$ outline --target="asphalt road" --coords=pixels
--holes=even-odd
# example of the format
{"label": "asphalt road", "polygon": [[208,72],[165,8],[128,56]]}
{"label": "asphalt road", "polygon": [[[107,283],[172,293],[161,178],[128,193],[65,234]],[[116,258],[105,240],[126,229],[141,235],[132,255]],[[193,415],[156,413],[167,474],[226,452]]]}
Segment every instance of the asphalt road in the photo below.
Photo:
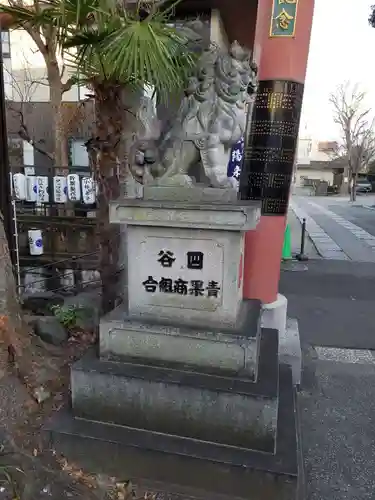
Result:
{"label": "asphalt road", "polygon": [[301,340],[304,345],[337,347],[342,348],[375,349],[375,317],[374,313],[375,295],[375,264],[350,261],[311,260],[305,265],[300,265],[300,272],[297,265],[292,271],[287,265],[281,274],[280,292],[288,298],[288,315],[299,320]]}
{"label": "asphalt road", "polygon": [[370,210],[366,208],[358,206],[349,206],[342,204],[331,204],[326,207],[333,212],[341,216],[362,228],[374,236],[375,236],[375,210]]}
{"label": "asphalt road", "polygon": [[306,500],[370,500],[374,499],[375,477],[375,428],[373,415],[375,411],[375,365],[340,363],[329,361],[316,361],[308,365],[312,371],[299,396],[300,420],[302,428],[302,444],[305,466]]}
{"label": "asphalt road", "polygon": [[[288,297],[288,316],[298,318],[304,356],[303,363],[302,389],[298,397],[300,419],[302,431],[302,446],[305,464],[306,500],[370,500],[374,499],[375,477],[375,428],[373,424],[375,389],[375,364],[357,364],[320,360],[314,348],[318,346],[375,350],[375,259],[363,247],[363,242],[323,212],[313,208],[310,214],[333,239],[345,249],[353,260],[346,261],[332,260],[310,260],[306,263],[284,263],[279,291]],[[327,199],[312,198],[313,202],[321,205],[375,236],[375,211]]]}

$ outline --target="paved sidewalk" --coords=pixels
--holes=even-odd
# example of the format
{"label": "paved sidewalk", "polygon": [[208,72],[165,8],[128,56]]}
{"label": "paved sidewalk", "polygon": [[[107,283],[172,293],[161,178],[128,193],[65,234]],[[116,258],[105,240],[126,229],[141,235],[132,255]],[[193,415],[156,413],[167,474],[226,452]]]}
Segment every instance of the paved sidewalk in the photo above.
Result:
{"label": "paved sidewalk", "polygon": [[306,219],[306,226],[308,235],[315,247],[319,255],[323,257],[323,258],[341,260],[349,260],[349,258],[328,234],[317,224],[313,218],[309,216],[307,212],[291,199],[290,207],[302,225],[303,220]]}
{"label": "paved sidewalk", "polygon": [[[300,253],[301,245],[302,226],[300,221],[297,217],[293,210],[289,210],[287,220],[290,228],[291,236],[292,255],[294,256]],[[316,248],[308,234],[306,234],[305,243],[305,247],[304,251],[306,256],[310,259],[319,259],[321,258]]]}
{"label": "paved sidewalk", "polygon": [[300,220],[306,217],[307,227],[307,231],[317,250],[322,257],[326,259],[343,260],[353,260],[361,262],[371,262],[375,263],[375,236],[369,233],[359,226],[330,210],[324,206],[311,200],[312,198],[294,197],[291,202],[291,208]]}

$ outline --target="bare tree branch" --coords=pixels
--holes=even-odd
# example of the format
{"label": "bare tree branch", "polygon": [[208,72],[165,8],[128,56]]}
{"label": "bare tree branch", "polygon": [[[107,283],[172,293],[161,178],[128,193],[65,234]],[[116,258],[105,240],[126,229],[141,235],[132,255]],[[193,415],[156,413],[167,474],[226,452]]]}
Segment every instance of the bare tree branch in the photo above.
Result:
{"label": "bare tree branch", "polygon": [[40,82],[31,78],[31,74],[30,67],[27,65],[25,57],[25,65],[22,70],[22,85],[12,73],[8,71],[6,67],[4,67],[4,71],[6,71],[10,78],[12,90],[17,96],[17,103],[13,100],[8,102],[8,109],[19,118],[19,127],[18,134],[21,139],[28,142],[35,150],[48,157],[49,159],[54,160],[54,154],[44,149],[40,141],[36,140],[29,131],[26,121],[26,116],[25,108],[31,101],[36,89]]}
{"label": "bare tree branch", "polygon": [[20,128],[18,132],[20,138],[26,141],[37,151],[42,154],[46,156],[51,160],[54,160],[54,155],[45,150],[40,146],[40,142],[37,141],[33,139],[30,135],[27,127],[24,120],[24,116],[22,110],[18,110],[18,114],[20,118]]}
{"label": "bare tree branch", "polygon": [[347,161],[349,169],[349,175],[352,182],[351,199],[355,200],[355,191],[358,173],[362,170],[366,170],[369,164],[375,157],[375,149],[374,120],[370,120],[371,108],[366,107],[366,93],[360,90],[358,85],[351,86],[348,82],[341,85],[337,88],[336,92],[331,94],[329,100],[333,109],[333,118],[335,123],[339,126],[341,134],[341,141],[338,145],[336,155]]}
{"label": "bare tree branch", "polygon": [[69,78],[66,82],[62,84],[62,94],[68,91],[72,88],[75,83],[75,79],[73,78]]}
{"label": "bare tree branch", "polygon": [[[66,78],[64,64],[64,59],[65,53],[58,39],[58,31],[56,27],[50,24],[44,24],[38,25],[25,22],[21,26],[28,34],[33,41],[38,52],[42,54],[44,60],[46,71],[46,79],[48,82],[50,93],[50,102],[53,110],[54,156],[56,165],[61,166],[68,166],[69,162],[67,134],[63,127],[63,94],[71,89],[75,82],[73,78]],[[28,8],[38,13],[42,10],[45,5],[42,0],[6,0],[9,5]]]}

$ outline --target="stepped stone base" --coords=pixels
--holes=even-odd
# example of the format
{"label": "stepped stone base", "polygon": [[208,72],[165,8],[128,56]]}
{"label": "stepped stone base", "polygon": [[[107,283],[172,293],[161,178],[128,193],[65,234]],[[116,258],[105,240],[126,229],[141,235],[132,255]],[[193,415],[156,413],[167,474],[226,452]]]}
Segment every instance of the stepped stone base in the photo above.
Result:
{"label": "stepped stone base", "polygon": [[122,478],[130,478],[137,483],[145,479],[158,482],[156,490],[169,499],[186,499],[190,498],[217,499],[222,495],[253,500],[266,500],[276,498],[280,500],[295,500],[298,489],[298,477],[295,396],[290,366],[279,365],[279,404],[276,445],[275,452],[261,452],[238,446],[232,446],[131,427],[100,423],[88,419],[74,418],[70,413],[62,412],[56,415],[45,429],[53,447],[68,458],[91,471],[102,472]]}
{"label": "stepped stone base", "polygon": [[157,360],[161,363],[169,363],[194,366],[198,371],[220,370],[228,373],[239,374],[255,379],[257,370],[258,358],[258,345],[259,321],[261,306],[260,302],[247,300],[242,302],[236,328],[228,329],[219,324],[205,329],[201,327],[174,321],[135,316],[130,316],[124,306],[120,306],[103,318],[100,324],[100,358],[108,360],[141,360],[142,364],[153,363]]}
{"label": "stepped stone base", "polygon": [[137,200],[121,199],[110,204],[110,222],[127,225],[128,287],[127,309],[119,308],[101,322],[99,358],[93,351],[74,365],[71,372],[72,414],[59,413],[47,428],[54,449],[90,471],[104,472],[122,479],[156,481],[168,498],[218,498],[222,496],[255,500],[295,500],[298,483],[296,417],[291,367],[279,363],[278,330],[260,327],[260,302],[243,300],[244,233],[256,228],[260,215],[259,204],[223,201],[223,194],[205,190],[187,191],[176,201],[156,199],[167,194],[150,189],[146,194],[150,199]]}
{"label": "stepped stone base", "polygon": [[208,374],[189,370],[177,365],[154,366],[137,362],[119,362],[99,360],[94,353],[90,353],[72,366],[71,385],[73,411],[75,416],[182,436],[224,443],[229,445],[249,447],[272,452],[275,446],[275,440],[277,419],[278,355],[278,336],[275,330],[262,330],[260,344],[260,353],[262,361],[258,367],[258,377],[256,381],[236,376],[224,376],[219,371]]}

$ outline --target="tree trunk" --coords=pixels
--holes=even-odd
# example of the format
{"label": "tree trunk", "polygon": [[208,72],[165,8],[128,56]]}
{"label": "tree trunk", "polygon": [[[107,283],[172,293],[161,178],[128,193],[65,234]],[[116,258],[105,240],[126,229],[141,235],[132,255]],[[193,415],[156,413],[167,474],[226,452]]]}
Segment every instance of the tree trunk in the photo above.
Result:
{"label": "tree trunk", "polygon": [[113,309],[117,304],[117,299],[125,293],[124,289],[119,290],[120,282],[125,289],[125,283],[121,279],[125,262],[119,262],[119,257],[123,257],[124,241],[125,236],[120,227],[109,223],[109,202],[116,199],[121,195],[126,196],[126,187],[129,177],[129,155],[136,135],[138,123],[136,116],[140,101],[140,94],[136,93],[130,89],[108,83],[100,83],[92,82],[95,93],[95,112],[96,128],[94,137],[88,142],[88,149],[90,161],[90,166],[97,182],[99,190],[97,204],[97,210],[98,235],[100,251],[100,269],[102,285],[102,309],[104,313]]}
{"label": "tree trunk", "polygon": [[69,163],[68,147],[68,143],[64,127],[65,124],[62,106],[62,100],[61,81],[52,81],[50,84],[50,97],[51,107],[53,112],[54,144],[55,167],[57,168],[68,167]]}
{"label": "tree trunk", "polygon": [[123,123],[122,90],[121,86],[112,86],[108,84],[95,84],[95,110],[96,128],[95,135],[89,143],[90,162],[98,185],[97,214],[98,233],[100,252],[99,258],[102,287],[102,309],[105,314],[115,307],[118,293],[117,287],[118,283],[120,234],[119,227],[109,223],[109,202],[120,196],[120,169],[123,156],[121,152]]}
{"label": "tree trunk", "polygon": [[35,388],[39,383],[37,369],[37,353],[31,341],[32,337],[32,333],[29,328],[23,320],[21,308],[17,292],[15,279],[9,253],[9,249],[3,222],[3,217],[0,213],[0,324],[0,338],[3,348],[1,351],[2,357],[15,366],[20,377],[28,386]]}
{"label": "tree trunk", "polygon": [[47,71],[48,81],[50,89],[50,100],[53,116],[54,151],[55,161],[55,168],[66,167],[69,165],[68,147],[68,143],[65,131],[65,125],[62,104],[63,87],[60,70],[56,57],[56,51],[51,48],[50,47],[51,52],[47,52],[45,55],[45,60]]}
{"label": "tree trunk", "polygon": [[352,201],[354,202],[356,201],[356,197],[357,191],[356,193],[357,179],[358,175],[356,171],[353,176],[352,191]]}

